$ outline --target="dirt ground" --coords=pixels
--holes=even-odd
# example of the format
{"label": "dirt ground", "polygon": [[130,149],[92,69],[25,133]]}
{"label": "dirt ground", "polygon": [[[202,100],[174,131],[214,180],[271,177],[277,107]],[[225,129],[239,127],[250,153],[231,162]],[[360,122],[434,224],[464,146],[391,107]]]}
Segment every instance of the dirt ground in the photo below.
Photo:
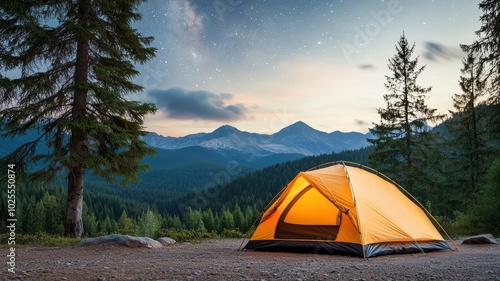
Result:
{"label": "dirt ground", "polygon": [[423,254],[388,255],[365,259],[347,256],[247,251],[237,251],[242,240],[210,240],[198,244],[182,243],[159,249],[131,248],[107,245],[101,246],[51,248],[47,247],[32,247],[16,249],[16,274],[9,273],[6,268],[0,272],[1,280],[91,280],[98,281],[121,280],[263,280],[432,280],[500,280],[500,244],[478,245],[462,245],[460,241],[456,241],[459,251],[442,251]]}

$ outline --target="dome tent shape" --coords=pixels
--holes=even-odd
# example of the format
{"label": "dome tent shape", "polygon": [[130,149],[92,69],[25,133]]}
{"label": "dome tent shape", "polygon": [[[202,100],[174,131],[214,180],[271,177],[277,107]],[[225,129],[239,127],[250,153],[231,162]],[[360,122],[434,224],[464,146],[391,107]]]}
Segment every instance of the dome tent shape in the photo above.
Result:
{"label": "dome tent shape", "polygon": [[272,202],[264,212],[258,226],[244,249],[280,251],[303,251],[336,254],[348,254],[367,257],[385,254],[451,249],[429,219],[423,209],[413,202],[399,190],[397,184],[373,170],[355,163],[339,161],[329,166],[299,173],[281,192],[276,201]]}

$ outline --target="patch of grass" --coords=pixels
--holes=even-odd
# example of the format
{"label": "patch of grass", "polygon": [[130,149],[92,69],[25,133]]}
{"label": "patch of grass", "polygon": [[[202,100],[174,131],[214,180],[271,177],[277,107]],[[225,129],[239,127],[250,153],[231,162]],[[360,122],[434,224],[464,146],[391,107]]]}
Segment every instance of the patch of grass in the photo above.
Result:
{"label": "patch of grass", "polygon": [[244,234],[242,233],[238,230],[232,230],[224,229],[221,235],[224,238],[243,238]]}
{"label": "patch of grass", "polygon": [[169,237],[179,242],[198,242],[205,239],[217,239],[221,237],[214,231],[210,232],[203,230],[191,230],[183,229],[169,228],[167,229],[161,229],[156,232],[155,238],[164,237]]}
{"label": "patch of grass", "polygon": [[231,230],[225,229],[220,234],[215,231],[208,232],[207,230],[201,230],[203,229],[196,230],[188,229],[169,228],[158,230],[154,238],[166,237],[170,237],[178,242],[192,242],[196,243],[208,239],[226,239],[243,238],[244,234],[236,229]]}
{"label": "patch of grass", "polygon": [[[70,238],[51,235],[44,233],[38,233],[36,234],[17,234],[15,238],[15,248],[21,248],[27,246],[44,246],[61,247],[74,246],[78,244],[81,239],[79,238]],[[14,245],[8,245],[8,239],[7,235],[5,235],[0,237],[2,248],[9,248]]]}

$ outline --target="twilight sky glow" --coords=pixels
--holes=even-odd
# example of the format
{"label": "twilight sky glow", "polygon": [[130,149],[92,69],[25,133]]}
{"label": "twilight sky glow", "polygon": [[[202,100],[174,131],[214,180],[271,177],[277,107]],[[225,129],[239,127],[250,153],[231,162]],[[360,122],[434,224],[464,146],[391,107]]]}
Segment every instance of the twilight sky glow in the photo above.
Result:
{"label": "twilight sky glow", "polygon": [[167,136],[180,136],[200,132],[210,132],[222,125],[228,124],[245,131],[270,134],[300,120],[321,131],[330,132],[337,130],[366,132],[379,118],[376,108],[385,106],[383,99],[385,75],[390,75],[387,65],[388,59],[395,55],[395,45],[404,31],[410,43],[416,43],[414,56],[420,56],[419,65],[428,65],[417,82],[422,86],[434,86],[427,104],[444,114],[452,107],[452,94],[460,92],[458,82],[463,54],[458,44],[468,44],[476,39],[475,31],[480,27],[478,0],[363,0],[357,1],[319,0],[150,0],[139,7],[144,19],[135,25],[143,35],[155,37],[154,47],[158,48],[156,58],[138,68],[142,75],[134,81],[146,87],[143,93],[131,98],[157,103],[158,112],[146,120],[146,129]]}

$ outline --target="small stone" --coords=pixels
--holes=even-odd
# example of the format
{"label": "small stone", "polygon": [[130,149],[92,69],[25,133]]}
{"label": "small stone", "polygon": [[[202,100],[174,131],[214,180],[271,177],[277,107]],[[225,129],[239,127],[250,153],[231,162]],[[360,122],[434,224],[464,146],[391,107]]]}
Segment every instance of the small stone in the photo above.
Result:
{"label": "small stone", "polygon": [[173,239],[168,237],[162,237],[157,240],[157,241],[161,243],[164,246],[170,246],[175,244],[177,242]]}
{"label": "small stone", "polygon": [[87,238],[80,241],[78,245],[80,246],[103,245],[101,244],[116,245],[122,245],[134,248],[142,247],[149,248],[161,248],[163,245],[159,242],[155,240],[148,237],[138,237],[125,235],[111,234],[109,235],[103,236],[95,238]]}
{"label": "small stone", "polygon": [[478,235],[467,238],[463,240],[462,244],[497,244],[497,242],[493,235],[491,234],[480,234],[482,235]]}

